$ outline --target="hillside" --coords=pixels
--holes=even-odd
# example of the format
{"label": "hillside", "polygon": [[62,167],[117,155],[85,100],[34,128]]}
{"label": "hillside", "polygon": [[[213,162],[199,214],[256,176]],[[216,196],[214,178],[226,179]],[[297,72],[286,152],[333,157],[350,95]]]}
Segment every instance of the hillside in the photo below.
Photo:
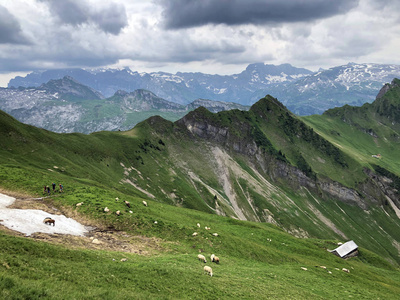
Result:
{"label": "hillside", "polygon": [[398,153],[400,129],[399,125],[400,95],[400,85],[398,79],[394,79],[391,84],[386,84],[378,94],[375,101],[370,104],[367,103],[360,107],[346,106],[329,110],[320,116],[313,116],[305,117],[302,119],[327,139],[333,143],[341,146],[342,150],[362,163],[366,167],[384,172],[383,168],[393,173],[391,176],[399,176],[400,165],[399,162],[400,157]]}
{"label": "hillside", "polygon": [[[30,169],[40,177],[60,176],[60,180],[114,189],[120,192],[165,203],[244,220],[272,223],[299,237],[335,238],[346,239],[357,238],[360,245],[377,252],[384,252],[386,258],[393,262],[398,261],[398,250],[394,243],[399,237],[398,219],[386,198],[386,189],[382,189],[378,177],[368,175],[359,161],[325,140],[285,108],[282,104],[269,95],[251,107],[250,111],[231,110],[214,114],[203,108],[196,109],[175,123],[157,117],[153,117],[139,124],[132,130],[123,132],[101,132],[89,135],[59,135],[19,124],[5,115],[2,126],[4,137],[0,140],[5,174],[19,170],[23,175],[3,180],[4,188],[29,187],[27,191],[32,192],[42,185],[39,179],[33,179],[25,173]],[[365,224],[369,224],[372,233],[365,233]],[[95,201],[98,210],[103,203]],[[342,211],[346,212],[345,223]]]}
{"label": "hillside", "polygon": [[[92,250],[90,237],[76,240],[66,237],[36,235],[31,239],[10,236],[10,231],[2,229],[0,248],[2,255],[1,279],[2,296],[16,295],[54,298],[63,289],[75,296],[124,298],[131,293],[145,298],[206,297],[230,297],[321,298],[337,298],[337,286],[344,287],[349,296],[375,299],[379,297],[393,298],[400,290],[398,279],[400,224],[396,211],[396,186],[391,186],[384,168],[365,171],[363,161],[325,139],[270,95],[253,105],[249,111],[234,110],[212,113],[201,106],[174,123],[159,117],[149,118],[128,131],[94,133],[89,135],[79,134],[58,134],[23,124],[0,111],[0,190],[38,197],[42,196],[43,186],[52,182],[63,183],[65,191],[43,199],[35,205],[46,205],[98,229],[91,235],[104,240],[104,248],[108,237],[99,233],[113,234],[119,252],[81,250],[87,247]],[[360,257],[345,261],[325,251],[336,247],[338,241],[345,241],[354,239],[360,247]],[[202,276],[204,264],[195,260],[198,253],[221,255],[221,265],[212,264],[214,277]],[[129,254],[136,241],[144,241],[143,237],[152,239],[144,249],[148,256]],[[49,272],[53,274],[39,287],[31,282]],[[36,241],[45,239],[62,245],[49,245]],[[122,200],[130,201],[132,208],[126,206]],[[121,258],[128,258],[126,265],[121,262]],[[143,199],[149,203],[148,207],[142,205]],[[350,274],[343,272],[342,268],[350,269]],[[103,287],[95,282],[106,282]],[[327,266],[326,270],[314,266]],[[22,254],[17,248],[26,249]]]}

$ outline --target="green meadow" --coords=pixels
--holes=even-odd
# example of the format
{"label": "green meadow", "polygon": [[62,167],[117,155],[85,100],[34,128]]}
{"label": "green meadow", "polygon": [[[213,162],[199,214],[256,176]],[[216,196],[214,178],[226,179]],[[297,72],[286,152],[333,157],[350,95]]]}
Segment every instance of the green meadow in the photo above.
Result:
{"label": "green meadow", "polygon": [[[43,186],[54,182],[64,184],[64,193],[54,193],[39,201],[99,228],[109,229],[124,236],[126,243],[136,243],[140,237],[153,239],[153,243],[146,245],[142,254],[87,247],[90,239],[78,246],[67,242],[55,243],[13,233],[4,227],[0,227],[0,299],[334,299],[343,298],[366,299],[400,299],[400,279],[398,251],[391,242],[399,236],[400,226],[395,213],[388,208],[372,207],[367,214],[357,207],[331,199],[317,199],[309,192],[297,193],[289,187],[282,186],[267,201],[261,192],[246,188],[257,175],[243,156],[235,156],[236,162],[249,177],[237,178],[232,185],[233,190],[244,195],[237,201],[245,208],[245,197],[251,198],[258,206],[274,215],[279,226],[263,222],[242,221],[212,213],[216,207],[215,198],[226,196],[220,187],[216,173],[210,171],[212,163],[201,160],[209,154],[197,149],[205,144],[191,139],[178,126],[158,118],[151,119],[128,131],[85,134],[57,134],[22,124],[0,111],[0,191],[34,198],[43,197]],[[313,176],[329,176],[350,187],[367,177],[359,172],[365,165],[373,168],[375,163],[399,176],[397,145],[361,134],[335,119],[315,116],[303,119],[313,130],[280,111],[277,115],[265,114],[271,125],[282,123],[273,127],[261,121],[260,113],[278,108],[256,106],[250,113],[226,112],[214,115],[197,109],[198,114],[222,125],[250,122],[258,125],[256,130],[249,129],[259,146],[279,160],[288,162]],[[336,248],[338,242],[343,240],[322,221],[312,216],[310,206],[316,207],[347,236],[358,236],[359,257],[344,260],[326,251]],[[302,228],[311,234],[310,238],[298,238],[286,232],[291,227]],[[187,170],[195,170],[204,184],[187,177]],[[154,198],[123,180],[132,179],[137,186],[146,187]],[[292,199],[283,203],[280,211],[274,204],[284,199],[283,193]],[[203,270],[204,265],[212,266],[213,277],[206,275]],[[212,252],[220,258],[220,264],[209,262]],[[238,131],[233,133],[235,139],[248,138]],[[200,253],[206,256],[206,265],[196,258]],[[340,148],[340,152],[324,141],[321,136]],[[376,153],[383,155],[379,161],[371,156]],[[226,213],[233,209],[226,203]],[[131,208],[127,207],[123,201],[129,201]],[[297,201],[294,207],[290,201]]]}

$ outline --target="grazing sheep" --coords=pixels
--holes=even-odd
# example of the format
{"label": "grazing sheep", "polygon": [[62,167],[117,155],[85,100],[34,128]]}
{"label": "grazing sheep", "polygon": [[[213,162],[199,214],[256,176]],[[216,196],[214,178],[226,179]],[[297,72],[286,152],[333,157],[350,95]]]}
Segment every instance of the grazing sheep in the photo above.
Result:
{"label": "grazing sheep", "polygon": [[116,196],[115,201],[119,201],[119,198],[117,197]]}
{"label": "grazing sheep", "polygon": [[218,235],[218,233],[213,233],[212,235],[217,237]]}
{"label": "grazing sheep", "polygon": [[43,222],[44,223],[48,225],[54,224],[52,225],[55,226],[55,220],[49,217],[48,217],[44,219]]}
{"label": "grazing sheep", "polygon": [[121,214],[119,210],[117,212],[116,210],[116,215],[120,216],[119,215]]}
{"label": "grazing sheep", "polygon": [[205,226],[206,231],[207,230],[210,230],[210,227]]}
{"label": "grazing sheep", "polygon": [[104,210],[104,212],[109,212],[110,211],[108,207],[105,207]]}
{"label": "grazing sheep", "polygon": [[210,258],[211,260],[211,262],[215,262],[215,263],[219,264],[219,257],[218,257],[213,254],[212,254]]}
{"label": "grazing sheep", "polygon": [[128,208],[131,208],[130,202],[126,201],[123,202],[127,205]]}
{"label": "grazing sheep", "polygon": [[143,205],[147,207],[148,206],[146,201],[142,201]]}
{"label": "grazing sheep", "polygon": [[307,268],[303,267],[301,267],[301,269],[307,271]]}
{"label": "grazing sheep", "polygon": [[201,228],[200,227],[200,224],[198,223],[197,222],[197,227]]}
{"label": "grazing sheep", "polygon": [[205,256],[201,254],[197,254],[199,255],[197,256],[199,260],[203,261],[205,264],[207,262]]}
{"label": "grazing sheep", "polygon": [[78,207],[84,204],[82,203],[84,202],[79,202],[81,203],[77,203],[76,206],[77,207]]}
{"label": "grazing sheep", "polygon": [[213,275],[212,268],[208,266],[204,266],[204,271],[209,275],[212,277]]}
{"label": "grazing sheep", "polygon": [[195,232],[191,235],[193,236],[197,236],[198,234],[199,233]]}
{"label": "grazing sheep", "polygon": [[349,272],[351,271],[345,268],[342,268],[342,272],[343,271],[347,273],[351,273]]}

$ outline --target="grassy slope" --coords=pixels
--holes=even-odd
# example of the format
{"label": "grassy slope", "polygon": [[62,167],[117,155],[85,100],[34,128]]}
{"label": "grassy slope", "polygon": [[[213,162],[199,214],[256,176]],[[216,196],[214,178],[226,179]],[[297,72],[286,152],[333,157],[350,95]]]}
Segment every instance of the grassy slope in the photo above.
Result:
{"label": "grassy slope", "polygon": [[[175,243],[165,245],[165,251],[149,257],[118,252],[75,250],[22,238],[0,234],[0,297],[10,299],[28,298],[33,299],[81,299],[100,298],[104,299],[143,298],[167,299],[172,298],[220,298],[331,299],[337,299],[339,289],[341,294],[362,299],[393,298],[400,292],[400,273],[380,258],[367,250],[361,249],[361,257],[345,261],[329,253],[324,249],[336,247],[334,242],[308,239],[297,239],[268,224],[245,222],[161,204],[153,202],[146,214],[159,220],[158,224],[138,231],[157,236],[162,236]],[[212,264],[214,274],[213,278],[203,275],[203,263],[198,261],[196,256],[200,248],[206,256],[216,252],[222,260],[219,265]],[[195,222],[207,225],[219,233],[218,237],[212,236],[209,231],[197,228]],[[336,269],[344,267],[350,270],[349,274]],[[195,230],[199,232],[198,236],[192,238],[191,233]],[[128,258],[127,262],[121,262],[121,258]],[[326,266],[327,270],[315,266]],[[300,269],[306,267],[307,271]]]}
{"label": "grassy slope", "polygon": [[[171,180],[168,191],[191,199],[185,206],[207,211],[200,200],[202,193],[195,193],[183,173],[170,162],[162,160],[173,150],[191,152],[196,145],[180,144],[170,140],[159,143],[159,137],[148,138],[142,136],[144,129],[140,128],[128,132],[114,133],[103,132],[87,136],[78,134],[58,135],[21,124],[2,114],[0,149],[0,176],[2,188],[40,195],[42,186],[53,181],[64,183],[66,193],[52,197],[56,206],[73,206],[78,202],[85,202],[78,210],[88,217],[131,233],[160,237],[173,243],[166,243],[164,251],[153,257],[146,257],[98,251],[71,250],[58,246],[51,246],[26,239],[1,235],[0,282],[2,297],[31,298],[40,297],[59,298],[62,289],[66,298],[100,297],[105,298],[123,298],[133,294],[140,298],[184,297],[203,298],[215,295],[219,297],[254,298],[268,296],[278,298],[336,298],[338,288],[343,288],[349,295],[373,299],[379,297],[391,298],[399,293],[399,273],[375,255],[364,249],[360,258],[347,261],[341,260],[326,252],[325,248],[335,248],[334,244],[330,242],[297,239],[283,232],[272,225],[239,221],[151,201],[147,209],[139,203],[145,195],[129,185],[118,183],[123,179],[121,161],[127,166],[140,167],[143,179],[136,175],[137,180],[156,186],[150,191],[156,193],[158,184],[145,179],[160,177],[160,181]],[[215,253],[221,257],[221,265],[214,267],[215,277],[202,276],[202,264],[195,259],[200,249],[206,254]],[[201,175],[207,172],[207,168],[197,166],[200,176],[207,179],[210,186],[217,186],[217,177]],[[123,204],[115,201],[115,197],[130,201],[134,208],[130,215]],[[218,238],[203,229],[199,230],[194,225],[198,222],[220,234]],[[335,204],[325,203],[326,213],[339,214],[339,209],[334,209]],[[298,212],[292,210],[282,216],[281,223],[290,223],[290,217]],[[123,216],[102,213],[105,205],[113,211],[120,209]],[[312,223],[298,218],[299,225],[313,228]],[[314,265],[326,265],[334,274],[329,274]],[[159,125],[165,130],[175,130],[169,122]],[[335,269],[345,267],[352,269],[349,275]],[[118,260],[124,256],[130,258],[124,265]],[[200,231],[200,236],[192,237],[193,231]],[[175,144],[179,148],[170,148],[169,143]],[[307,267],[308,271],[300,270],[301,266]],[[360,213],[354,208],[354,217]],[[33,280],[42,278],[39,284]],[[163,193],[155,195],[162,199]]]}
{"label": "grassy slope", "polygon": [[[318,115],[303,117],[302,120],[314,128],[327,139],[333,143],[340,146],[342,150],[365,166],[369,166],[377,164],[400,176],[400,154],[398,150],[399,145],[400,127],[398,123],[400,102],[400,81],[395,79],[386,94],[371,104],[367,103],[360,107],[346,106],[329,110],[322,115]],[[383,158],[379,160],[373,157],[374,154],[381,154]]]}

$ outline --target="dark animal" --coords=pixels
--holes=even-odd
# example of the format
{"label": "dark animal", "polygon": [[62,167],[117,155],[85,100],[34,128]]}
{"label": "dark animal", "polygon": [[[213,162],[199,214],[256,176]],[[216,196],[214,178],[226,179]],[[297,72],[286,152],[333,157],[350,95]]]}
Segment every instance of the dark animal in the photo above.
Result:
{"label": "dark animal", "polygon": [[42,221],[46,224],[49,225],[53,224],[54,227],[55,225],[55,220],[50,218],[46,218]]}
{"label": "dark animal", "polygon": [[128,201],[124,201],[127,206],[127,207],[131,208],[131,206],[129,202]]}

